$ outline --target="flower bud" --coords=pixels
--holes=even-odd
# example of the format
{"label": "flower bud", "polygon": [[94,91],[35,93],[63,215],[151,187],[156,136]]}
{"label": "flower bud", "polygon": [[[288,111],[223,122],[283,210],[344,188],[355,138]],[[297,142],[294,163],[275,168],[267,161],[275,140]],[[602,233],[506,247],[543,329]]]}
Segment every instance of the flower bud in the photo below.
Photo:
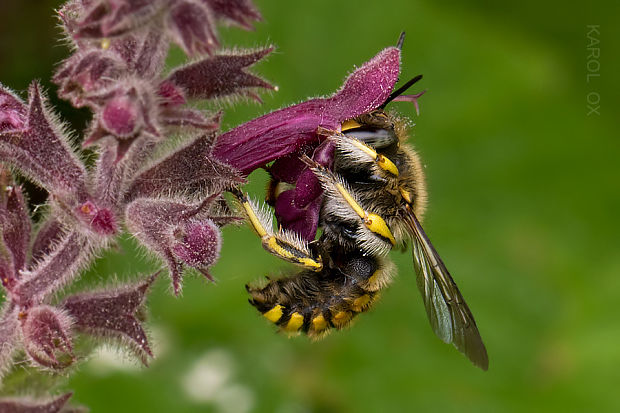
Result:
{"label": "flower bud", "polygon": [[22,323],[22,331],[25,347],[28,354],[35,362],[45,367],[57,369],[67,367],[73,360],[71,337],[71,332],[72,320],[64,311],[50,306],[42,305],[29,309],[26,314],[20,313],[25,319]]}

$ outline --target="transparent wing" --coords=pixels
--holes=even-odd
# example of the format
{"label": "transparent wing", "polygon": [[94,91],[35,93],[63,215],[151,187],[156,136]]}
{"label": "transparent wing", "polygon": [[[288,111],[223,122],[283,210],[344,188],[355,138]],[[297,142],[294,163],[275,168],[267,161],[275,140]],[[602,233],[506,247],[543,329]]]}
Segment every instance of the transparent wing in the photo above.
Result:
{"label": "transparent wing", "polygon": [[488,358],[486,350],[472,314],[455,283],[438,254],[431,243],[413,212],[408,210],[408,222],[412,240],[413,259],[417,277],[418,287],[423,297],[426,310],[432,327],[437,336],[447,343],[453,343],[456,348],[464,354],[477,366],[484,370],[488,370]]}

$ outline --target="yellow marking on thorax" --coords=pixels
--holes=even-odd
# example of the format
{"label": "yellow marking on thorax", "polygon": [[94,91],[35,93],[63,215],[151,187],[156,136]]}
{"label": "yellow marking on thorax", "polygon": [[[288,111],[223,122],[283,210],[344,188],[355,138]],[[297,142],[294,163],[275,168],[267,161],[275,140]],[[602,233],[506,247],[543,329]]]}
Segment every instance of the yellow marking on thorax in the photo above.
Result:
{"label": "yellow marking on thorax", "polygon": [[104,51],[105,50],[109,49],[111,42],[109,38],[103,38],[101,41],[101,47]]}
{"label": "yellow marking on thorax", "polygon": [[355,200],[352,196],[340,183],[336,183],[335,185],[337,189],[346,201],[360,218],[362,218],[365,224],[369,230],[382,236],[390,241],[392,245],[396,244],[395,239],[385,221],[379,216],[373,213],[366,212]]}
{"label": "yellow marking on thorax", "polygon": [[315,331],[320,331],[324,330],[327,326],[327,322],[322,314],[320,314],[312,320],[312,324]]}
{"label": "yellow marking on thorax", "polygon": [[282,308],[284,308],[280,305],[276,305],[271,309],[263,314],[263,316],[273,323],[275,323],[279,321],[283,313]]}
{"label": "yellow marking on thorax", "polygon": [[300,314],[296,312],[294,312],[293,314],[292,312],[290,319],[284,329],[289,332],[294,332],[298,330],[303,324],[304,317]]}

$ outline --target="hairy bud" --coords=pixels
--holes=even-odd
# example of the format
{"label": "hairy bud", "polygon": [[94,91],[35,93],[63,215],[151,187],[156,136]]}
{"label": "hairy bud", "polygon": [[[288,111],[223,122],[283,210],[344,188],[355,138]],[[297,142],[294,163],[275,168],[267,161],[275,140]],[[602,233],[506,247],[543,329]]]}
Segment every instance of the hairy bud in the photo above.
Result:
{"label": "hairy bud", "polygon": [[51,306],[42,305],[30,309],[20,317],[25,318],[22,322],[22,334],[26,351],[33,361],[41,366],[56,369],[63,368],[67,366],[74,360],[71,336],[72,319],[62,310]]}

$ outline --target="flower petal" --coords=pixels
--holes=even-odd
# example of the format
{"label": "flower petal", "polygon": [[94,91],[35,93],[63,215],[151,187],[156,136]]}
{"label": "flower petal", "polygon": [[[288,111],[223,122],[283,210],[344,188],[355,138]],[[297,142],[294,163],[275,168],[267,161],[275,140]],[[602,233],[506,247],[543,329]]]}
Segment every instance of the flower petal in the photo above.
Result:
{"label": "flower petal", "polygon": [[317,146],[321,140],[316,133],[318,127],[334,130],[339,130],[342,122],[377,108],[388,98],[398,77],[400,61],[400,49],[390,47],[382,51],[350,75],[341,89],[333,97],[314,99],[273,112],[248,122],[221,135],[213,152],[216,158],[221,160],[247,174],[269,162],[295,152],[306,145]]}
{"label": "flower petal", "polygon": [[178,226],[176,233],[177,243],[172,246],[172,251],[176,257],[180,259],[185,264],[193,268],[199,269],[205,269],[213,265],[218,259],[221,247],[221,235],[218,227],[209,219],[203,219],[205,220],[191,221]]}

